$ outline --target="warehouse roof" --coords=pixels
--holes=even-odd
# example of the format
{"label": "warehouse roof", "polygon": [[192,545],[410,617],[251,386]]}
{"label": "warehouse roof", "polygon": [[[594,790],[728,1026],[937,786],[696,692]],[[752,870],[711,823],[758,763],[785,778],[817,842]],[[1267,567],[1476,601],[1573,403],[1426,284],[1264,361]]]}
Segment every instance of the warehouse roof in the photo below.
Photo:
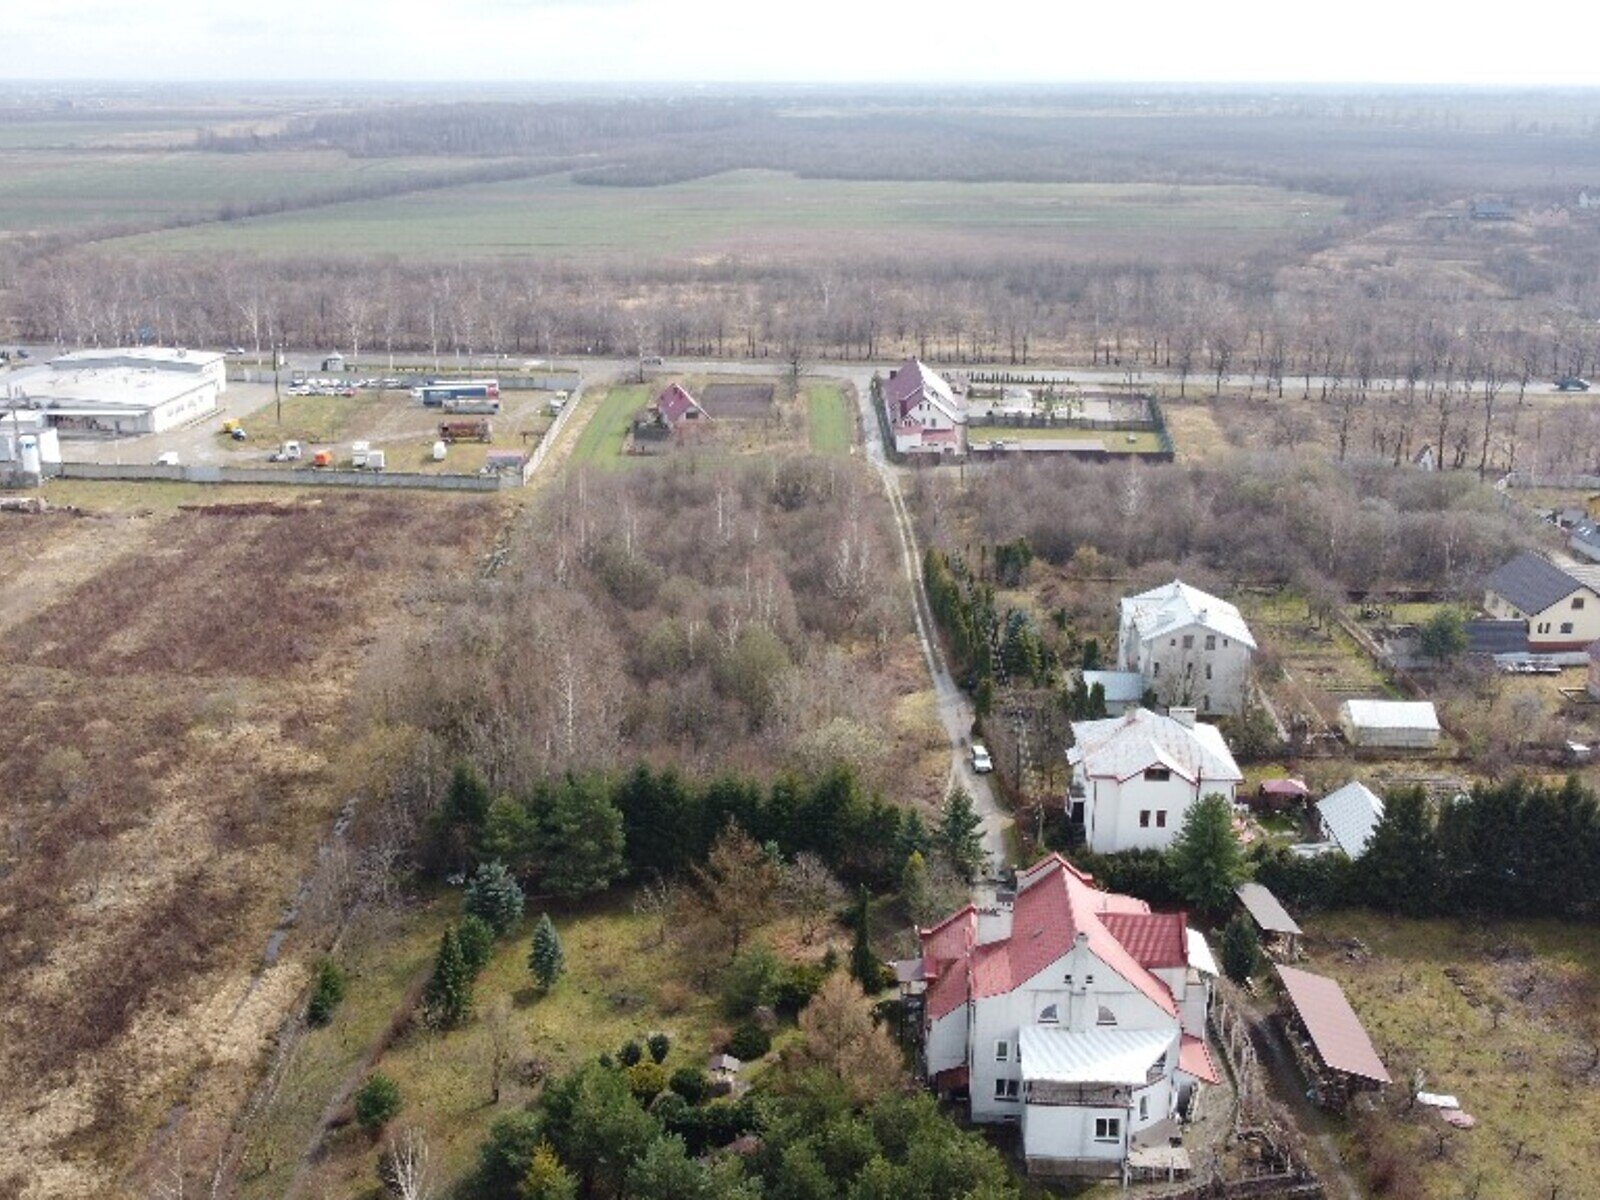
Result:
{"label": "warehouse roof", "polygon": [[1327,1068],[1382,1083],[1392,1082],[1367,1034],[1336,980],[1279,964],[1277,970],[1289,999],[1311,1039],[1318,1058]]}

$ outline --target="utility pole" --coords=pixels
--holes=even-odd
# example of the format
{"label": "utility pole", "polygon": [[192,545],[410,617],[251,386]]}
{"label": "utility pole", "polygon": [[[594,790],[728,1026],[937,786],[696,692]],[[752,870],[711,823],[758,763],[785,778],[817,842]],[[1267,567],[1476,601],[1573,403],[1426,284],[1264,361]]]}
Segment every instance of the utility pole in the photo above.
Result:
{"label": "utility pole", "polygon": [[280,374],[283,358],[283,353],[281,345],[274,345],[273,349],[274,367],[274,389],[276,413],[276,422],[281,428],[281,399]]}

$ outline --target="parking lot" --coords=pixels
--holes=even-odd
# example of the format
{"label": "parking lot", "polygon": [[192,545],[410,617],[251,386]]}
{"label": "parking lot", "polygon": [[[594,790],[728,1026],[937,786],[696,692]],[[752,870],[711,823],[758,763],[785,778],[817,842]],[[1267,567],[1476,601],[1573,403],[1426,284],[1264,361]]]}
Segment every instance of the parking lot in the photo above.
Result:
{"label": "parking lot", "polygon": [[[221,398],[220,409],[181,428],[162,433],[110,440],[72,438],[62,440],[63,455],[67,460],[109,463],[153,463],[163,454],[174,453],[182,465],[266,466],[284,441],[300,441],[304,456],[299,464],[283,464],[285,469],[308,465],[316,449],[330,449],[337,463],[349,460],[352,443],[359,440],[385,451],[388,470],[475,473],[482,467],[490,449],[530,452],[551,422],[550,392],[530,391],[503,392],[501,413],[488,416],[493,432],[493,443],[453,443],[440,463],[432,455],[440,424],[452,416],[421,404],[405,390],[363,389],[348,395],[329,389],[291,395],[287,385],[279,398],[270,384],[232,383]],[[238,419],[246,436],[236,441],[222,431],[225,420]]]}

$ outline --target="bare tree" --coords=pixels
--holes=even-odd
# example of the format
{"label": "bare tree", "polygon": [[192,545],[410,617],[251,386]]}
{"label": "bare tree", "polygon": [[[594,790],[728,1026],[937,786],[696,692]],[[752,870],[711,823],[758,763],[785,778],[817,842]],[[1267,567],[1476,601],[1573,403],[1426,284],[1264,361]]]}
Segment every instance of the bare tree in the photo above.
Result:
{"label": "bare tree", "polygon": [[424,1134],[416,1126],[407,1126],[391,1136],[379,1164],[379,1174],[385,1188],[399,1200],[429,1200],[436,1193],[431,1171],[431,1151]]}

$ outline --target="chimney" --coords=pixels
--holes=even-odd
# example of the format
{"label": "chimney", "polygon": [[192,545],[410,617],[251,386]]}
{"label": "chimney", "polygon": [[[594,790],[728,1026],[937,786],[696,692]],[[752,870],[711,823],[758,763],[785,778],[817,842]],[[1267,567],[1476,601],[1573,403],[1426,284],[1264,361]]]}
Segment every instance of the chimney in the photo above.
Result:
{"label": "chimney", "polygon": [[1196,723],[1197,709],[1192,706],[1171,706],[1168,710],[1169,717],[1186,728],[1193,729]]}

